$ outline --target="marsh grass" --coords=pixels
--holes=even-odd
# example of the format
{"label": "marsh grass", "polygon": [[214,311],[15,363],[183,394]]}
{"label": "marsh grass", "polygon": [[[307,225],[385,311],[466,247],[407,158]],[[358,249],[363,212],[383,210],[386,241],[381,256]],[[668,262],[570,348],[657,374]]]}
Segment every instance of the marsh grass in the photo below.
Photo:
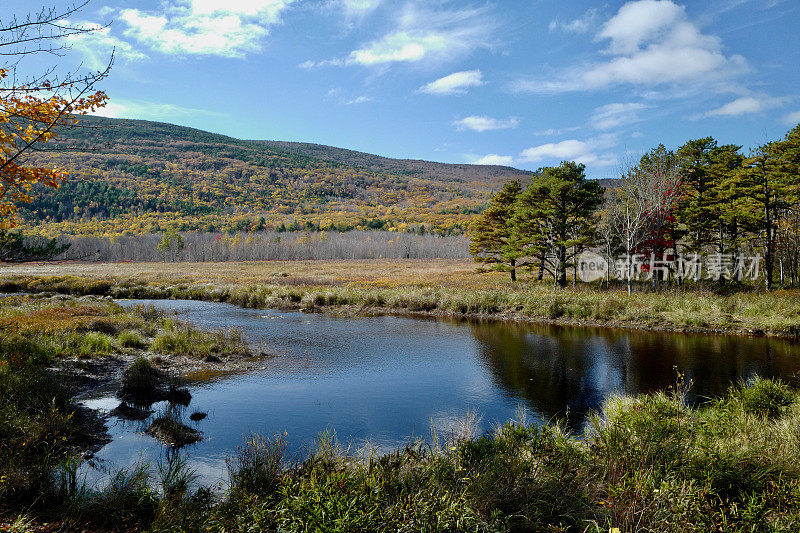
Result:
{"label": "marsh grass", "polygon": [[122,348],[135,348],[142,349],[147,347],[148,343],[139,332],[132,330],[126,330],[117,335],[117,341]]}
{"label": "marsh grass", "polygon": [[166,459],[159,462],[157,466],[157,471],[160,483],[162,494],[168,499],[173,501],[178,500],[182,500],[190,491],[191,487],[196,481],[198,477],[195,471],[189,467],[186,457],[178,453],[171,453]]}
{"label": "marsh grass", "polygon": [[237,355],[249,355],[249,350],[240,331],[236,329],[222,330],[211,332],[201,330],[186,322],[182,322],[174,319],[162,319],[161,330],[155,338],[152,344],[152,350],[156,353],[177,356],[184,356],[198,358],[227,357]]}
{"label": "marsh grass", "polygon": [[73,421],[73,412],[62,384],[47,368],[50,362],[41,345],[20,337],[13,336],[0,339],[0,444],[0,507],[26,501],[49,493],[51,470],[65,458],[72,444],[81,437],[80,430]]}
{"label": "marsh grass", "polygon": [[[172,407],[168,407],[155,418],[145,432],[150,435],[177,449],[190,444],[200,441],[202,438],[200,432],[183,424],[181,420]],[[174,478],[177,474],[172,472]]]}
{"label": "marsh grass", "polygon": [[154,367],[149,360],[143,357],[139,357],[123,372],[121,388],[121,392],[123,396],[129,396],[135,398],[146,398],[152,396],[163,387],[165,380],[164,374]]}
{"label": "marsh grass", "polygon": [[231,491],[227,500],[210,510],[204,525],[215,531],[238,529],[237,524],[264,530],[386,531],[391,530],[458,531],[661,531],[796,531],[800,523],[800,452],[797,434],[800,412],[797,392],[774,380],[756,380],[732,387],[726,396],[696,409],[686,405],[684,387],[643,396],[611,398],[578,439],[557,423],[539,427],[512,422],[471,438],[469,432],[443,440],[441,446],[412,441],[405,448],[381,455],[371,452],[352,456],[328,434],[303,458],[293,461],[285,459],[285,435],[273,441],[259,437],[252,438],[230,459]]}
{"label": "marsh grass", "polygon": [[[299,275],[289,278],[299,283],[290,283],[277,275],[251,283],[252,276],[243,275],[237,282],[204,274],[210,280],[169,282],[170,276],[146,281],[121,278],[95,279],[89,269],[84,276],[32,277],[8,276],[0,280],[0,287],[12,292],[44,290],[75,294],[91,294],[107,287],[106,294],[117,297],[146,298],[173,298],[227,302],[251,308],[338,310],[351,313],[388,312],[496,318],[578,324],[594,324],[699,331],[760,333],[800,337],[800,292],[787,290],[766,293],[747,288],[724,290],[714,287],[671,287],[661,292],[636,292],[630,296],[620,288],[602,289],[580,284],[559,291],[547,284],[532,282],[509,283],[494,277],[481,277],[462,265],[445,268],[441,277],[421,264],[401,264],[382,277],[386,264],[375,264],[376,271],[370,271],[367,264],[340,262],[315,265],[297,264],[303,273],[316,273],[318,277]],[[239,264],[242,268],[257,272],[254,264]],[[191,265],[204,273],[207,265]],[[226,272],[234,266],[226,265],[219,268]],[[360,266],[365,269],[358,275],[355,269]],[[344,272],[337,277],[337,267]]]}

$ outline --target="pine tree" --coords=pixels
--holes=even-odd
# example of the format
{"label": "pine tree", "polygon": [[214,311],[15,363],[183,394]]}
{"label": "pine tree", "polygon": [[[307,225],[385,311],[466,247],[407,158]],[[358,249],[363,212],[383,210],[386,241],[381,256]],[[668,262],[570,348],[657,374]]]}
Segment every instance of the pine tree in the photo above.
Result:
{"label": "pine tree", "polygon": [[602,202],[604,189],[596,182],[587,180],[584,165],[573,162],[562,162],[560,166],[543,168],[537,171],[531,183],[521,196],[517,213],[518,227],[521,235],[519,241],[527,252],[539,258],[544,269],[550,272],[560,287],[567,286],[567,270],[576,256],[594,241],[597,227],[597,210]]}
{"label": "pine tree", "polygon": [[521,264],[520,260],[526,256],[521,235],[516,227],[514,216],[517,201],[522,190],[522,186],[519,181],[514,180],[506,183],[500,191],[492,198],[488,207],[474,222],[471,229],[472,236],[470,246],[470,252],[474,257],[476,261],[491,265],[493,269],[510,272],[511,280],[516,282],[516,270]]}
{"label": "pine tree", "polygon": [[709,171],[712,165],[712,153],[717,147],[717,141],[710,137],[688,141],[677,150],[682,186],[682,197],[679,205],[680,221],[686,230],[690,249],[698,253],[713,242],[716,224],[718,220],[715,201],[715,179],[717,175]]}

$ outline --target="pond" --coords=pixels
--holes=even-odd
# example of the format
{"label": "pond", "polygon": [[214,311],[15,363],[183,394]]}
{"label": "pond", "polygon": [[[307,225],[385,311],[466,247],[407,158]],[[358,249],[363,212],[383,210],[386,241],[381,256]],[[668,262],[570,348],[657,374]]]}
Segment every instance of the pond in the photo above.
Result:
{"label": "pond", "polygon": [[[522,411],[532,423],[564,418],[571,429],[581,431],[588,413],[601,407],[604,398],[615,393],[633,394],[663,389],[675,383],[677,369],[693,382],[689,397],[694,401],[720,396],[733,383],[758,375],[795,381],[800,367],[800,344],[780,339],[659,333],[622,330],[502,323],[411,319],[392,316],[343,318],[321,314],[245,309],[230,304],[172,300],[120,301],[125,306],[144,304],[179,313],[183,319],[207,329],[239,327],[255,352],[269,353],[258,371],[199,379],[190,383],[192,402],[182,411],[187,424],[203,432],[203,440],[182,450],[204,484],[220,486],[226,475],[225,459],[254,432],[271,437],[286,432],[291,451],[299,453],[311,446],[322,431],[335,431],[339,441],[356,449],[368,442],[385,449],[404,445],[411,437],[430,438],[432,427],[445,434],[469,412],[479,417],[482,430],[517,417]],[[150,421],[129,421],[108,417],[112,441],[97,453],[88,478],[98,478],[103,470],[126,467],[142,460],[154,464],[169,450],[144,432]],[[89,406],[108,412],[119,404],[112,390],[96,390],[81,400]],[[207,418],[190,423],[189,413],[208,412]]]}

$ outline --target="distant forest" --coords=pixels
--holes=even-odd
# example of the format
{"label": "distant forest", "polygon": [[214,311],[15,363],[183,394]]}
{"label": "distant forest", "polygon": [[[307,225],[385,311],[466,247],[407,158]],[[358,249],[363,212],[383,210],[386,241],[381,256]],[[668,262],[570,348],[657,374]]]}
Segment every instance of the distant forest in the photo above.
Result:
{"label": "distant forest", "polygon": [[20,206],[25,228],[47,235],[104,235],[108,237],[174,231],[195,231],[231,233],[253,231],[346,231],[356,229],[376,229],[418,233],[431,232],[441,235],[463,235],[473,215],[480,212],[492,194],[510,179],[526,177],[531,173],[499,166],[451,165],[430,162],[395,160],[330,147],[261,141],[243,141],[198,130],[154,122],[86,117],[79,127],[68,130],[46,150],[35,155],[35,164],[66,169],[71,175],[59,189],[43,191],[32,203]]}

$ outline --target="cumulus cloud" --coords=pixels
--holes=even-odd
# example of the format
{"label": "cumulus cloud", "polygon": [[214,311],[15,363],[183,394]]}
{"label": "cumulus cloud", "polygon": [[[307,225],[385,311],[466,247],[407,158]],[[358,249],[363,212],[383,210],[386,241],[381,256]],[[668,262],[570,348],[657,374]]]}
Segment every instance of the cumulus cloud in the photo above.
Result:
{"label": "cumulus cloud", "polygon": [[480,70],[472,70],[458,72],[442,77],[419,88],[418,92],[430,94],[441,95],[464,94],[469,87],[479,86],[485,84],[482,80],[482,74]]}
{"label": "cumulus cloud", "polygon": [[493,165],[510,166],[514,162],[513,156],[507,156],[495,154],[489,154],[476,159],[470,163],[480,165]]}
{"label": "cumulus cloud", "polygon": [[744,96],[736,99],[715,109],[714,109],[693,118],[723,116],[727,116],[731,117],[762,112],[769,109],[781,106],[785,103],[786,99],[761,96]]}
{"label": "cumulus cloud", "polygon": [[596,107],[590,120],[592,127],[599,130],[608,130],[635,123],[639,121],[639,112],[647,107],[643,104],[637,103],[614,103]]}
{"label": "cumulus cloud", "polygon": [[614,142],[611,136],[602,136],[590,141],[582,141],[575,139],[566,140],[556,143],[547,143],[529,148],[519,153],[522,161],[534,163],[547,162],[573,161],[587,165],[599,166],[610,166],[617,163],[617,158],[612,154],[598,152],[601,148],[607,147]]}
{"label": "cumulus cloud", "polygon": [[783,118],[784,123],[791,125],[795,125],[800,123],[800,111],[797,111],[786,114]]}
{"label": "cumulus cloud", "polygon": [[731,78],[747,69],[746,59],[738,55],[727,56],[723,53],[721,40],[717,36],[703,34],[696,25],[689,20],[684,8],[669,0],[640,0],[624,4],[615,16],[608,20],[596,36],[596,41],[608,44],[599,54],[609,59],[563,72],[553,79],[520,80],[512,85],[512,89],[523,92],[546,93],[601,89],[620,84],[633,84],[653,87],[664,84],[701,85]]}
{"label": "cumulus cloud", "polygon": [[169,54],[213,55],[225,57],[244,57],[247,53],[260,51],[262,39],[268,35],[271,26],[280,22],[280,14],[294,0],[228,0],[221,2],[214,0],[180,0],[176,5],[166,8],[164,12],[154,14],[136,9],[123,9],[117,18],[126,25],[125,36],[135,39],[161,52]]}
{"label": "cumulus cloud", "polygon": [[364,44],[353,51],[345,58],[336,58],[320,61],[308,61],[300,65],[306,68],[317,66],[345,65],[378,66],[401,62],[436,61],[450,59],[466,54],[477,48],[490,46],[490,35],[495,25],[490,18],[486,8],[434,9],[424,8],[412,3],[408,5],[401,11],[394,29],[380,38]]}
{"label": "cumulus cloud", "polygon": [[468,129],[479,132],[504,129],[514,128],[519,125],[519,121],[516,117],[511,117],[507,119],[498,119],[485,116],[469,116],[462,119],[457,120],[452,123],[460,129]]}

